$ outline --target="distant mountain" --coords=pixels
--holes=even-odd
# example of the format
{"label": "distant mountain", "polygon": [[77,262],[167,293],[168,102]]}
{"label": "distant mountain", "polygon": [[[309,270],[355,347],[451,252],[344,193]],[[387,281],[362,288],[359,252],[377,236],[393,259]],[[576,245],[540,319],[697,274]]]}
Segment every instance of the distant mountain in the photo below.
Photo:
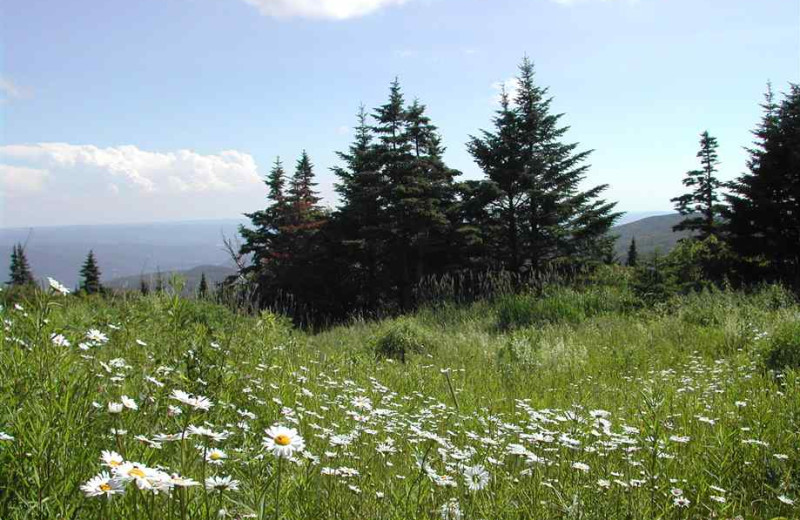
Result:
{"label": "distant mountain", "polygon": [[657,216],[674,214],[674,211],[637,211],[633,212],[625,212],[617,221],[616,225],[619,226],[640,220],[650,217]]}
{"label": "distant mountain", "polygon": [[677,213],[665,215],[653,216],[613,227],[611,232],[618,237],[615,243],[615,254],[622,262],[626,258],[631,239],[635,237],[638,253],[645,256],[653,254],[657,249],[661,254],[665,254],[672,250],[680,239],[690,236],[689,232],[673,232],[671,228],[685,218]]}
{"label": "distant mountain", "polygon": [[[185,279],[185,283],[184,292],[190,293],[194,293],[199,286],[202,275],[205,274],[209,288],[213,290],[216,284],[223,281],[227,277],[237,272],[233,267],[214,265],[202,265],[187,270],[175,271],[167,271],[161,273],[162,279],[166,285],[173,275],[178,275]],[[104,284],[110,288],[139,290],[142,277],[146,281],[151,289],[156,286],[157,273],[149,273],[142,275],[138,275],[116,278],[108,281]]]}
{"label": "distant mountain", "polygon": [[26,244],[26,254],[37,280],[50,275],[70,287],[75,287],[78,282],[80,268],[89,250],[93,250],[98,261],[103,282],[122,277],[137,276],[142,273],[160,271],[188,270],[201,265],[230,266],[230,260],[223,248],[223,234],[228,237],[236,237],[238,225],[244,220],[216,220],[116,225],[77,226],[0,229],[0,284],[7,280],[11,248],[15,242]]}

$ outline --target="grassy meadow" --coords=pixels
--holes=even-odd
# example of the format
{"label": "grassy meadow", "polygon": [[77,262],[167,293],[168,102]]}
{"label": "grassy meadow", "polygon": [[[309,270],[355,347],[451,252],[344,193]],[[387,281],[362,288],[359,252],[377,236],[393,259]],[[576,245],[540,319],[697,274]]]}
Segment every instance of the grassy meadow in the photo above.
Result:
{"label": "grassy meadow", "polygon": [[438,305],[393,320],[359,321],[313,334],[294,329],[286,320],[266,311],[259,316],[240,315],[216,304],[165,294],[105,298],[64,296],[54,289],[21,300],[1,295],[4,332],[0,337],[0,519],[210,519],[215,518],[400,520],[420,518],[463,519],[763,519],[797,517],[800,494],[800,383],[792,366],[800,364],[800,307],[789,293],[773,285],[751,293],[719,291],[676,297],[654,305],[645,303],[622,281],[579,288],[552,286],[535,295],[510,295],[469,305]]}

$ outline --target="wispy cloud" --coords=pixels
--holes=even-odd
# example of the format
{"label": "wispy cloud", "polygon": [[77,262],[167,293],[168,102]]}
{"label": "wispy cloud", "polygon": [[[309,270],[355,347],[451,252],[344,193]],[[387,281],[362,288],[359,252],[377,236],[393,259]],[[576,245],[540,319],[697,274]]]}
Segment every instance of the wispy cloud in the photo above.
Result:
{"label": "wispy cloud", "polygon": [[403,4],[408,0],[243,0],[247,3],[257,8],[262,15],[282,18],[297,17],[342,20],[366,15],[385,7]]}
{"label": "wispy cloud", "polygon": [[28,88],[20,86],[7,77],[0,77],[0,103],[5,103],[11,100],[18,99],[25,99],[31,97],[32,93],[32,90]]}
{"label": "wispy cloud", "polygon": [[516,97],[519,89],[519,83],[518,78],[514,77],[503,81],[493,83],[491,86],[494,91],[490,101],[493,105],[500,105],[503,90],[504,92],[504,89],[512,103]]}
{"label": "wispy cloud", "polygon": [[256,163],[252,155],[234,150],[223,151],[217,154],[205,155],[188,150],[179,150],[172,152],[150,152],[131,145],[103,148],[91,145],[74,145],[63,142],[0,146],[0,174],[3,185],[9,193],[23,193],[47,189],[50,184],[58,186],[80,186],[90,189],[113,186],[114,192],[160,193],[223,192],[251,189],[260,184]]}

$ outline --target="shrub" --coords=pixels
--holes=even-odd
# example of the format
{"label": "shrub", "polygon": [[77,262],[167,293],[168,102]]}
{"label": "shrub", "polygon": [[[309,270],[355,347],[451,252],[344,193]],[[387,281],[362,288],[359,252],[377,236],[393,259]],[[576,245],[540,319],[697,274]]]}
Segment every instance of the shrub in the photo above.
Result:
{"label": "shrub", "polygon": [[436,339],[424,328],[412,319],[403,317],[390,323],[379,332],[373,343],[374,350],[378,358],[396,359],[405,363],[407,354],[429,354],[436,350]]}
{"label": "shrub", "polygon": [[766,368],[780,372],[789,369],[800,369],[800,321],[791,321],[779,325],[768,340],[763,353],[763,360]]}

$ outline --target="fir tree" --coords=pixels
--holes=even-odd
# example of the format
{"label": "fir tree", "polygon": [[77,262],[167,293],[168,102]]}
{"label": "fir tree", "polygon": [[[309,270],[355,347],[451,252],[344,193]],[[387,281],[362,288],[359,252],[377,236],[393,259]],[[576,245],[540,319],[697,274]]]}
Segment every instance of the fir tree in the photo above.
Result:
{"label": "fir tree", "polygon": [[638,266],[638,255],[635,238],[636,237],[632,237],[630,245],[628,250],[627,257],[626,265],[632,267]]}
{"label": "fir tree", "polygon": [[22,244],[18,243],[12,247],[10,266],[10,274],[9,285],[18,286],[34,285],[35,283],[33,275],[26,257],[24,248]]}
{"label": "fir tree", "polygon": [[673,231],[682,231],[686,230],[699,233],[698,239],[703,240],[712,235],[716,235],[719,227],[719,218],[724,208],[719,202],[719,190],[722,184],[715,175],[717,171],[718,159],[717,151],[718,145],[717,140],[706,131],[701,134],[700,149],[696,156],[700,159],[702,169],[687,172],[683,182],[684,186],[692,190],[688,193],[672,199],[678,212],[686,218],[673,227]]}
{"label": "fir tree", "polygon": [[198,288],[198,297],[202,299],[206,298],[208,294],[208,286],[205,274],[206,273],[202,272],[201,277]]}
{"label": "fir tree", "polygon": [[[727,213],[730,242],[734,252],[756,264],[766,264],[767,276],[798,286],[800,281],[800,166],[800,86],[793,84],[781,103],[777,103],[770,87],[765,97],[764,114],[761,123],[755,131],[756,141],[749,151],[748,171],[730,185],[731,193],[728,197],[729,209]],[[748,276],[757,276],[752,271]]]}
{"label": "fir tree", "polygon": [[426,107],[416,100],[407,108],[397,79],[390,86],[389,100],[375,110],[373,117],[375,124],[372,129],[377,138],[375,152],[384,184],[381,194],[384,204],[383,234],[386,238],[391,261],[390,267],[401,308],[409,308],[412,303],[412,287],[423,277],[431,273],[437,244],[442,244],[450,226],[448,217],[449,205],[455,193],[453,177],[458,173],[446,167],[442,160],[441,138],[425,113]]}
{"label": "fir tree", "polygon": [[102,286],[100,282],[100,271],[92,250],[90,250],[84,263],[80,271],[81,280],[81,289],[90,294],[98,293],[102,291]]}
{"label": "fir tree", "polygon": [[485,191],[495,193],[490,204],[491,224],[501,228],[501,239],[493,249],[498,252],[505,268],[518,273],[523,266],[536,271],[548,265],[567,264],[582,265],[601,262],[613,245],[608,232],[619,214],[614,212],[615,203],[608,203],[599,197],[608,186],[601,185],[582,192],[578,186],[584,179],[589,167],[585,162],[590,152],[576,152],[577,144],[567,144],[560,141],[569,127],[558,126],[562,114],[552,114],[550,110],[551,98],[547,97],[547,89],[537,86],[534,81],[534,66],[526,56],[520,66],[517,79],[518,89],[513,100],[503,91],[492,131],[482,131],[480,136],[471,138],[467,148],[487,176]]}

